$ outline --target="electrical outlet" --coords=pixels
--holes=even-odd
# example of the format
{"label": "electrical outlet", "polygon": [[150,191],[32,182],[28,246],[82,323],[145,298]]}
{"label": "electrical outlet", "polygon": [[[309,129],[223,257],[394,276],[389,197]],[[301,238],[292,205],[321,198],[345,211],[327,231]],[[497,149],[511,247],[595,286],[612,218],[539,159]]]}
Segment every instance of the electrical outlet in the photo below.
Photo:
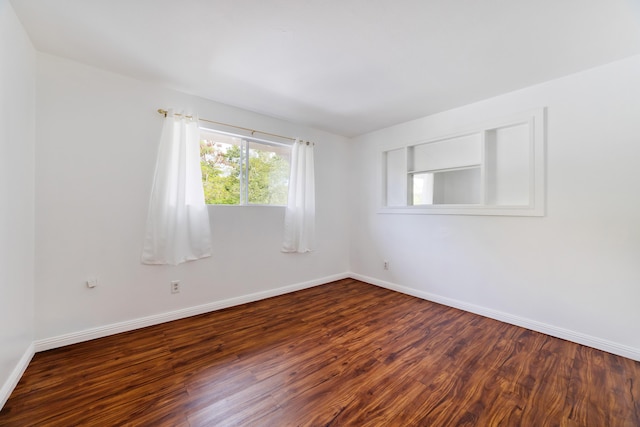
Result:
{"label": "electrical outlet", "polygon": [[180,281],[178,280],[176,280],[171,282],[171,286],[170,289],[172,294],[175,294],[180,292]]}
{"label": "electrical outlet", "polygon": [[389,270],[389,262],[388,260],[384,260],[383,266],[384,270]]}

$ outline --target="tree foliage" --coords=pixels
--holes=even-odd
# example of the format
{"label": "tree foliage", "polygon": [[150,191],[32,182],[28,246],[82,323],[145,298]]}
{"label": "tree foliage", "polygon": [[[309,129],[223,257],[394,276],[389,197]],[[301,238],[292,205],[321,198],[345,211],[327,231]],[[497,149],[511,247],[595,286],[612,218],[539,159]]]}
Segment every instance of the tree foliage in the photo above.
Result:
{"label": "tree foliage", "polygon": [[256,149],[250,149],[249,154],[248,170],[244,170],[241,161],[241,147],[237,145],[215,143],[211,141],[201,141],[201,157],[202,177],[206,204],[240,204],[241,182],[241,175],[248,178],[248,203],[255,204],[263,204],[282,205],[286,204],[288,188],[289,164],[288,160],[272,151]]}

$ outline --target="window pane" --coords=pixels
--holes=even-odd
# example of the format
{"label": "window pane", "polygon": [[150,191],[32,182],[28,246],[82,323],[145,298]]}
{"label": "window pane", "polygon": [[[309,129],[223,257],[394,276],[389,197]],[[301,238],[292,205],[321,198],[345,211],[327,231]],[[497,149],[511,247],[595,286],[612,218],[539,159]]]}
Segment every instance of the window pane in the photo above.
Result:
{"label": "window pane", "polygon": [[413,201],[412,205],[429,205],[433,204],[433,193],[434,173],[421,173],[419,174],[414,174],[412,178]]}
{"label": "window pane", "polygon": [[249,148],[248,193],[248,203],[253,204],[278,205],[286,205],[288,193],[288,184],[290,165],[290,147],[264,144],[253,141],[249,141]]}
{"label": "window pane", "polygon": [[274,205],[286,205],[288,193],[288,181],[290,169],[290,160],[291,146],[268,141],[257,140],[252,138],[201,128],[200,140],[202,176],[206,204],[244,205],[249,204]]}
{"label": "window pane", "polygon": [[412,175],[412,197],[413,205],[463,204],[479,204],[481,201],[481,176],[479,167],[445,171],[441,171],[430,173],[417,173]]}
{"label": "window pane", "polygon": [[221,134],[201,132],[201,142],[200,140],[202,176],[206,204],[240,204],[240,175],[241,165],[240,161],[241,139],[236,137]]}

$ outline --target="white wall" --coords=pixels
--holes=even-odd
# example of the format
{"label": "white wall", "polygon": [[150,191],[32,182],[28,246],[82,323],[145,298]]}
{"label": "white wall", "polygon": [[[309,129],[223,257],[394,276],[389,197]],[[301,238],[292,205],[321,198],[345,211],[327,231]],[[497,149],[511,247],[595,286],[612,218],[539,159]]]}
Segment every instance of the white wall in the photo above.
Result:
{"label": "white wall", "polygon": [[[346,180],[348,145],[344,138],[233,108],[45,54],[39,54],[37,71],[36,236],[36,339],[45,340],[145,317],[266,292],[286,286],[320,282],[348,272],[347,194],[342,187]],[[295,136],[316,142],[316,165],[318,246],[316,252],[302,255],[281,253],[284,207],[209,207],[215,252],[212,257],[175,267],[141,265],[140,254],[157,147],[163,119],[155,110],[169,107],[195,113],[201,117],[289,136]],[[181,294],[169,294],[170,280],[181,280]],[[99,286],[91,291],[85,287],[86,278],[98,276]]]}
{"label": "white wall", "polygon": [[32,347],[34,324],[33,320],[34,266],[34,151],[35,51],[8,1],[0,0],[0,302],[0,408],[3,405],[33,353]]}
{"label": "white wall", "polygon": [[[531,327],[635,358],[640,358],[640,168],[640,55],[628,59],[453,110],[381,130],[355,139],[351,148],[352,163],[351,268],[359,277],[384,285]],[[380,154],[382,150],[448,134],[512,114],[543,106],[547,106],[547,215],[543,217],[513,217],[376,214],[380,192]],[[390,261],[390,271],[383,271],[383,258]]]}

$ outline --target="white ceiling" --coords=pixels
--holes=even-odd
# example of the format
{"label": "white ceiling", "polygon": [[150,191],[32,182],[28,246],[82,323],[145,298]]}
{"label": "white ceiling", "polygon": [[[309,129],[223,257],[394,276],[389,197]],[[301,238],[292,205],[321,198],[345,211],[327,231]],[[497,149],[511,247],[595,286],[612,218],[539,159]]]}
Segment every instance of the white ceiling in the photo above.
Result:
{"label": "white ceiling", "polygon": [[164,85],[213,100],[347,136],[353,136],[459,106],[640,53],[640,0],[127,0],[11,0],[13,6],[37,49],[101,68]]}

